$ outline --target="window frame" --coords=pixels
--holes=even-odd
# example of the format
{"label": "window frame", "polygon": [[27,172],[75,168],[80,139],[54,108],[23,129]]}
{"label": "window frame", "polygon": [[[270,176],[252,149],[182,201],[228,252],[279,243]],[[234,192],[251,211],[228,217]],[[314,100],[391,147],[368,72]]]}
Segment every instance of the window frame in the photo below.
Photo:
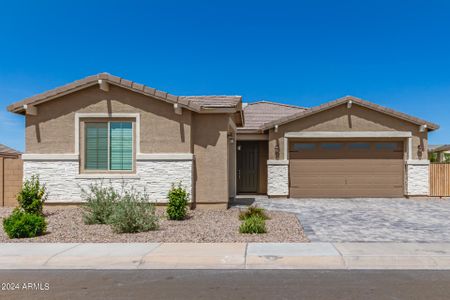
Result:
{"label": "window frame", "polygon": [[[338,142],[330,141],[328,142],[320,142],[319,144],[319,148],[320,150],[329,151],[341,151],[345,149],[345,143],[343,142]],[[329,147],[330,146],[332,147]]]}
{"label": "window frame", "polygon": [[[317,143],[313,142],[293,142],[292,144],[291,142],[291,147],[290,152],[296,152],[311,151],[315,151],[317,148]],[[313,147],[296,147],[296,145],[310,145]]]}
{"label": "window frame", "polygon": [[[136,155],[137,151],[136,146],[136,118],[128,117],[94,118],[85,117],[87,118],[80,118],[80,156],[79,173],[82,174],[136,174]],[[132,166],[131,170],[111,170],[111,163],[110,158],[111,154],[110,137],[110,123],[114,122],[127,122],[131,123],[132,127]],[[86,166],[86,123],[107,123],[107,130],[108,138],[107,142],[108,147],[107,154],[107,161],[108,169],[104,170],[100,169],[87,169]]]}

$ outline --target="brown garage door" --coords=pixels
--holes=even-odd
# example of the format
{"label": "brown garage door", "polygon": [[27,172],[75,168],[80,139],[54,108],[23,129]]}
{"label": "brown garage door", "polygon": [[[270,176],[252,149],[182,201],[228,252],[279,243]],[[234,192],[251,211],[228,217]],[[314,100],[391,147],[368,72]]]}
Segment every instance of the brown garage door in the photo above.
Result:
{"label": "brown garage door", "polygon": [[289,147],[290,161],[290,197],[402,197],[404,193],[403,186],[404,182],[403,177],[404,170],[403,153],[403,142],[378,141],[345,142],[333,141],[325,142],[291,142]]}

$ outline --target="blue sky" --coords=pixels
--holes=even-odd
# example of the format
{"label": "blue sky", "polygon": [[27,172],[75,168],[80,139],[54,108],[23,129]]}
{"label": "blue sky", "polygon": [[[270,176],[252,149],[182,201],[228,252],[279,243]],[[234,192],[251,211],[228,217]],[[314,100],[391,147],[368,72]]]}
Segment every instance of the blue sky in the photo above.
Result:
{"label": "blue sky", "polygon": [[95,73],[106,72],[155,87],[178,95],[209,94],[240,94],[248,102],[264,99],[306,106],[313,106],[348,94],[360,97],[440,124],[441,130],[430,134],[430,143],[449,143],[450,113],[450,1],[343,1],[231,1],[42,1],[4,1],[0,10],[0,142],[24,150],[24,118],[6,112],[6,105],[21,99]]}

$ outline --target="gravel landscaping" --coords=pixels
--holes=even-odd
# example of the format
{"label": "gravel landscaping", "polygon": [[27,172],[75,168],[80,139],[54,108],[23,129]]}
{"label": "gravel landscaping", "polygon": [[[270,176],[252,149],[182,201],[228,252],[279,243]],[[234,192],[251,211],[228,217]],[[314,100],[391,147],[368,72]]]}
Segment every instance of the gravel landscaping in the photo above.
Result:
{"label": "gravel landscaping", "polygon": [[[294,214],[279,212],[267,212],[271,219],[266,221],[268,234],[239,234],[239,227],[241,223],[238,218],[239,208],[232,208],[228,210],[217,211],[211,210],[194,210],[189,212],[189,219],[182,221],[170,221],[166,219],[162,208],[157,208],[157,213],[160,218],[160,228],[154,231],[132,234],[115,234],[108,225],[85,225],[82,220],[82,210],[78,208],[56,208],[48,207],[44,210],[48,223],[47,234],[36,238],[18,239],[9,239],[1,227],[0,234],[0,242],[101,242],[210,242],[308,242],[298,221]],[[0,208],[0,218],[2,219],[11,213],[12,208]]]}

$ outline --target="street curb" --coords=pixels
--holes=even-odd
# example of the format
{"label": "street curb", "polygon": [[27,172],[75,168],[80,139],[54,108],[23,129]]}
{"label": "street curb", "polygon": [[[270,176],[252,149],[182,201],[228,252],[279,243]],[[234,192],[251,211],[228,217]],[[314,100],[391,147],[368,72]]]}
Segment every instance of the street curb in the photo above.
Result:
{"label": "street curb", "polygon": [[394,270],[450,270],[450,243],[103,243],[2,243],[0,247],[0,269],[6,270],[19,269],[119,269],[129,270],[134,269],[234,269],[238,270],[247,269],[322,269],[359,270],[363,269]]}

